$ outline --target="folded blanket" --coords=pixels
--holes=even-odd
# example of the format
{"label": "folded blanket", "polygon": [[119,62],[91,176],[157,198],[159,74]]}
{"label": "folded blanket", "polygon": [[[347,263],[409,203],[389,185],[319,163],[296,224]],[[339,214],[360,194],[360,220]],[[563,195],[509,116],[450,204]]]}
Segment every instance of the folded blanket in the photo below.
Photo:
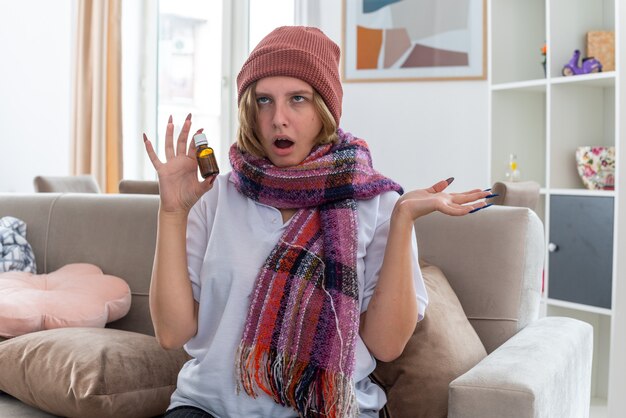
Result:
{"label": "folded blanket", "polygon": [[15,271],[22,271],[36,273],[36,266],[34,254],[31,246],[26,239],[26,225],[24,221],[10,216],[0,218],[0,272]]}

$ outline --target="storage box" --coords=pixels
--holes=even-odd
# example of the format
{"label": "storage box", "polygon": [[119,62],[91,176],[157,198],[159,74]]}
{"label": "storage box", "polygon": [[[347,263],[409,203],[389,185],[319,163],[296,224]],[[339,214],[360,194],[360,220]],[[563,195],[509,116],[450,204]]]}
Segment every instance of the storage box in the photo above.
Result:
{"label": "storage box", "polygon": [[591,31],[587,33],[587,57],[593,57],[600,61],[602,65],[602,71],[615,71],[615,48],[614,31]]}

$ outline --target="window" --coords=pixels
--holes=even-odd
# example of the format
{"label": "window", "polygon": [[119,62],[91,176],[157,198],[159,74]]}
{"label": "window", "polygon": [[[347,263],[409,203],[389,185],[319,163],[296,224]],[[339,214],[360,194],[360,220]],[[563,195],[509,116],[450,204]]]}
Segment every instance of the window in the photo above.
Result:
{"label": "window", "polygon": [[275,28],[281,26],[290,25],[294,25],[295,7],[294,0],[249,0],[249,21],[248,52],[252,51],[262,38]]}
{"label": "window", "polygon": [[[164,138],[168,116],[173,115],[176,133],[180,130],[188,113],[192,113],[192,134],[202,127],[211,147],[213,147],[217,155],[222,155],[220,124],[221,115],[222,44],[222,1],[186,0],[159,0],[158,51],[158,76],[157,119],[159,138]],[[164,141],[160,140],[158,146],[160,155],[164,155]]]}
{"label": "window", "polygon": [[236,75],[247,54],[269,31],[278,26],[294,24],[295,0],[238,0],[234,1],[200,0],[144,0],[135,2],[123,2],[123,82],[124,178],[155,179],[155,171],[145,155],[141,138],[144,131],[155,146],[160,158],[164,159],[164,142],[167,119],[171,113],[175,126],[175,140],[188,112],[193,114],[192,134],[202,126],[211,147],[215,149],[220,165],[226,167],[228,146],[235,140],[236,98]]}

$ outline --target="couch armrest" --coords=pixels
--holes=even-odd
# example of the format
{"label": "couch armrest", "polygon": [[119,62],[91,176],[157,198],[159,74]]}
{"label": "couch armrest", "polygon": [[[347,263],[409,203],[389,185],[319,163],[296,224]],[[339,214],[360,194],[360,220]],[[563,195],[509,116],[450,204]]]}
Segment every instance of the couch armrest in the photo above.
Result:
{"label": "couch armrest", "polygon": [[468,318],[479,335],[488,353],[492,351],[524,327],[538,318],[540,301],[545,242],[543,226],[536,213],[527,208],[503,206],[495,206],[470,215],[457,217],[434,213],[418,218],[415,223],[419,256],[442,270],[459,299]]}
{"label": "couch armrest", "polygon": [[518,418],[525,417],[585,417],[589,416],[591,371],[593,344],[593,330],[589,324],[575,319],[559,317],[547,317],[534,322],[515,335],[466,373],[451,382],[449,390],[449,417],[479,417],[483,418],[498,417]]}

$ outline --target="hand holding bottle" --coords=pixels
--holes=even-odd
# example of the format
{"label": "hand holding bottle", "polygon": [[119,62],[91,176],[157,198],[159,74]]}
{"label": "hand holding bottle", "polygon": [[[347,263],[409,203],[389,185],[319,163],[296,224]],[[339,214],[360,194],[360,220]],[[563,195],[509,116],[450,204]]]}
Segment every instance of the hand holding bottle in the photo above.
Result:
{"label": "hand holding bottle", "polygon": [[[166,161],[162,162],[157,155],[151,143],[145,134],[143,135],[146,151],[158,175],[160,199],[160,211],[175,214],[182,214],[186,216],[190,209],[204,193],[211,189],[216,176],[212,175],[199,182],[197,173],[198,165],[196,158],[196,147],[192,140],[187,147],[187,142],[191,126],[191,114],[189,114],[184,123],[174,148],[174,126],[171,115],[167,125],[165,139],[165,147]],[[202,133],[202,128],[195,133]]]}

